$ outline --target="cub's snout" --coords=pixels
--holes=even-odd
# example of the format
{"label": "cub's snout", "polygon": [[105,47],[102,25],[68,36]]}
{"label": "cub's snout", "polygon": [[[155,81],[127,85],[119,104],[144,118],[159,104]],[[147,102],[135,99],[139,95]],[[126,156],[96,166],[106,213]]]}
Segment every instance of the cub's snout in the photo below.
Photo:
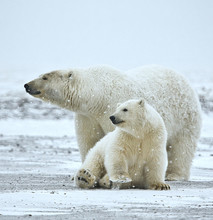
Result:
{"label": "cub's snout", "polygon": [[121,120],[113,115],[111,117],[110,115],[110,120],[111,120],[113,124],[118,125],[116,124],[120,124],[124,122],[125,121]]}

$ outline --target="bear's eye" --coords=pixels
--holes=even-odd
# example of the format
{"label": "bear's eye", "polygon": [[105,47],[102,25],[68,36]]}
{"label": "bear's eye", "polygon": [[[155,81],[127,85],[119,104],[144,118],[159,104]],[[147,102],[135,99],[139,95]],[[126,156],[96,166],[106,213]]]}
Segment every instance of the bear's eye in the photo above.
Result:
{"label": "bear's eye", "polygon": [[129,110],[125,108],[124,107],[123,111],[126,112]]}
{"label": "bear's eye", "polygon": [[44,77],[41,78],[44,80],[48,80],[48,78],[44,76]]}

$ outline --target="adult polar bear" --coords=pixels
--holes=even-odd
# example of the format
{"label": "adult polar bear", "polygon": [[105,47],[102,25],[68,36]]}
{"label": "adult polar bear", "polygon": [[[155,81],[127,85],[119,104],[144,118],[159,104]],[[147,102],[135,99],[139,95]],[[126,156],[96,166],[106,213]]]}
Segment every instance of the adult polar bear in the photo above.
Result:
{"label": "adult polar bear", "polygon": [[25,85],[26,91],[33,96],[60,106],[75,112],[75,123],[77,139],[82,160],[83,162],[87,153],[95,144],[98,141],[109,132],[114,130],[114,126],[110,123],[109,117],[114,111],[118,102],[123,102],[135,98],[143,98],[160,113],[163,119],[167,130],[168,136],[167,144],[168,160],[169,161],[166,176],[166,180],[188,180],[190,175],[190,169],[200,134],[201,126],[201,114],[200,105],[197,97],[193,90],[184,78],[172,70],[163,67],[153,66],[147,66],[131,70],[123,74],[121,71],[107,66],[100,66],[83,69],[73,69],[56,71],[45,74]]}

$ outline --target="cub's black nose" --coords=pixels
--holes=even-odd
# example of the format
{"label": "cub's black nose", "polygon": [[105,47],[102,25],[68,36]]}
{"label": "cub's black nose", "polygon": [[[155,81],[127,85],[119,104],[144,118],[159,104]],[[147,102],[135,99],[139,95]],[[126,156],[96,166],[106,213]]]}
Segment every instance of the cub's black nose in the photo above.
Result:
{"label": "cub's black nose", "polygon": [[24,86],[26,90],[29,89],[29,85],[27,84],[24,85]]}
{"label": "cub's black nose", "polygon": [[110,119],[113,123],[115,120],[115,116],[110,116]]}

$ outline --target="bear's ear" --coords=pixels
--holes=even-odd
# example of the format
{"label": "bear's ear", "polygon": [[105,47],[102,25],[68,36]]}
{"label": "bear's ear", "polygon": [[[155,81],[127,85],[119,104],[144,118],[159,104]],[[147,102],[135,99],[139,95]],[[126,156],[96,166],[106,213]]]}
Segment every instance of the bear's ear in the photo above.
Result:
{"label": "bear's ear", "polygon": [[138,103],[141,107],[143,107],[145,103],[146,102],[142,99],[140,99]]}

